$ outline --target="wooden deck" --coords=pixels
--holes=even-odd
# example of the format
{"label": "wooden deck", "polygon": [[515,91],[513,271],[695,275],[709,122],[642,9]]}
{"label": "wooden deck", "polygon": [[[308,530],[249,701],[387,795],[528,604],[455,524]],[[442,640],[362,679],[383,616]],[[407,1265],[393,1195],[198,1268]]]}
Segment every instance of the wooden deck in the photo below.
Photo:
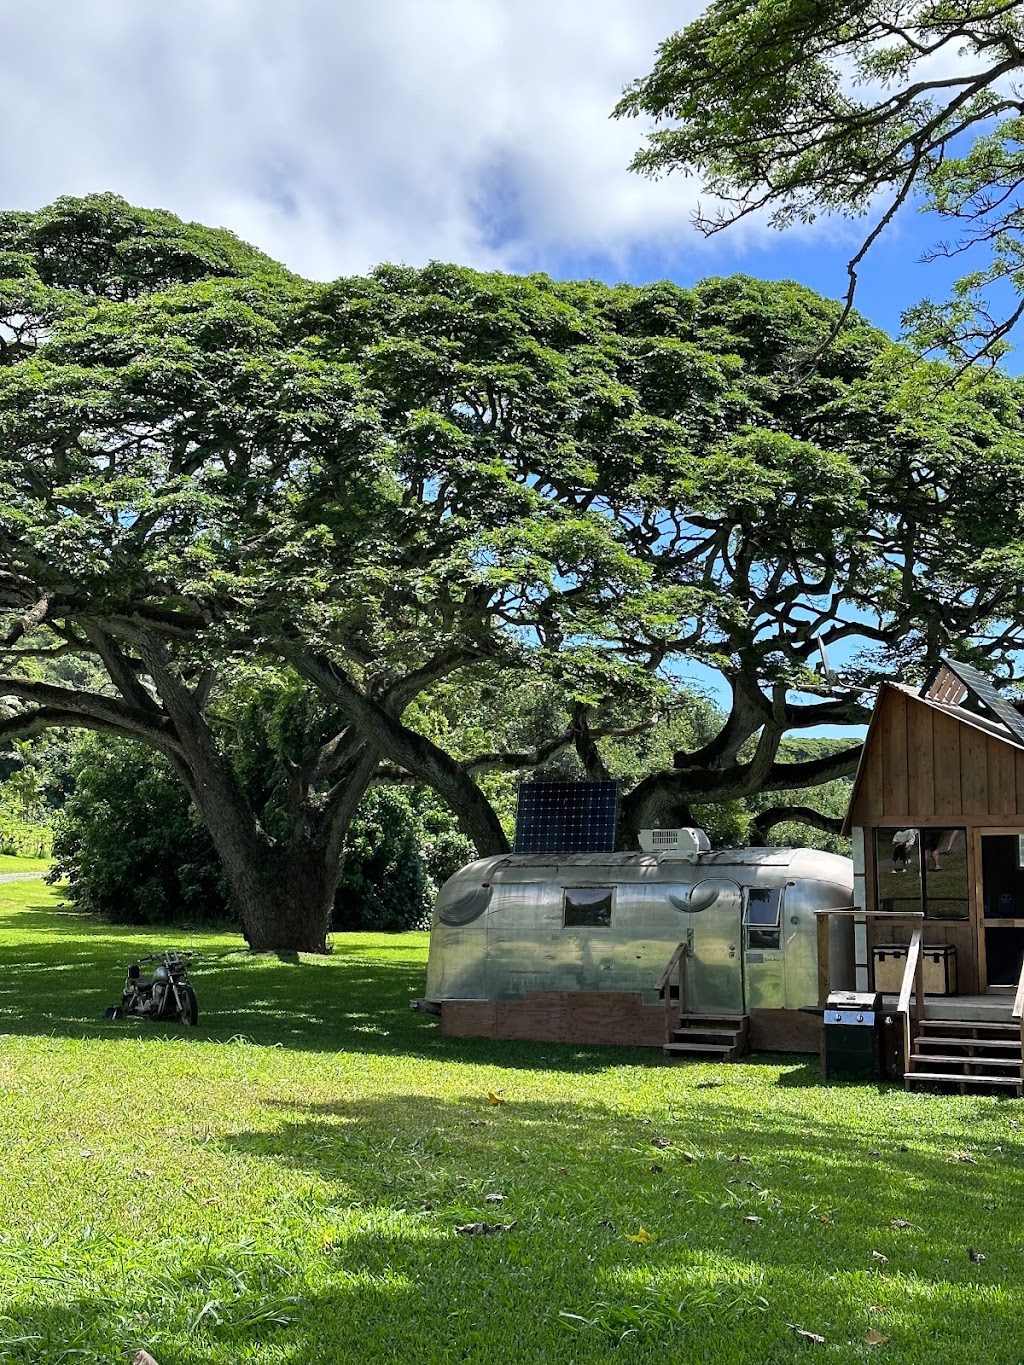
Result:
{"label": "wooden deck", "polygon": [[[923,1018],[938,1020],[972,1020],[1010,1023],[1014,1002],[1014,993],[1000,994],[944,996],[926,996]],[[883,997],[883,1006],[886,1011],[895,1011],[898,1007],[898,995],[886,993]],[[910,1009],[913,1014],[913,1000]]]}

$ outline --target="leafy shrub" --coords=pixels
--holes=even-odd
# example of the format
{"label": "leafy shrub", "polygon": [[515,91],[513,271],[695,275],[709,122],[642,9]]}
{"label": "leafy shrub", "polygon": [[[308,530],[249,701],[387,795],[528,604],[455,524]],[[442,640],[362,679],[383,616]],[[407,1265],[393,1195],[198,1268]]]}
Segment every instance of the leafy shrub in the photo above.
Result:
{"label": "leafy shrub", "polygon": [[164,760],[134,742],[83,735],[77,741],[72,766],[76,788],[56,818],[53,845],[54,865],[49,880],[67,879],[70,900],[81,910],[101,915],[114,922],[134,923],[211,922],[225,919],[229,913],[226,889],[211,841],[185,791]]}
{"label": "leafy shrub", "polygon": [[404,790],[379,787],[368,792],[348,833],[344,860],[336,898],[333,926],[341,930],[396,930],[425,927],[436,890],[427,862],[425,830]]}

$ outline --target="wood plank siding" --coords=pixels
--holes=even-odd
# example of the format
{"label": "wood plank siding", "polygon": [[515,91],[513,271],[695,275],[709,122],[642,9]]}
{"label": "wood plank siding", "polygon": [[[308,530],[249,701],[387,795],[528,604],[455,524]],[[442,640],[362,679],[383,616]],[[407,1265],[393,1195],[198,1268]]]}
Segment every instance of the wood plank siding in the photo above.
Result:
{"label": "wood plank siding", "polygon": [[910,825],[919,826],[953,824],[1015,825],[1024,823],[1024,750],[901,689],[885,685],[881,687],[846,826]]}
{"label": "wood plank siding", "polygon": [[909,809],[923,816],[935,815],[933,712],[929,707],[908,706],[907,713]]}
{"label": "wood plank siding", "polygon": [[[983,834],[1024,832],[1024,746],[991,730],[991,721],[959,708],[968,691],[948,668],[938,674],[927,696],[921,697],[909,689],[886,684],[880,688],[855,783],[845,830],[862,827],[865,839],[865,909],[878,910],[877,864],[874,851],[881,829],[883,846],[889,848],[893,829],[950,827],[965,830],[969,918],[962,919],[925,918],[924,945],[952,945],[956,951],[959,994],[988,990],[981,852]],[[875,945],[909,943],[910,927],[873,918],[867,924],[869,960]]]}

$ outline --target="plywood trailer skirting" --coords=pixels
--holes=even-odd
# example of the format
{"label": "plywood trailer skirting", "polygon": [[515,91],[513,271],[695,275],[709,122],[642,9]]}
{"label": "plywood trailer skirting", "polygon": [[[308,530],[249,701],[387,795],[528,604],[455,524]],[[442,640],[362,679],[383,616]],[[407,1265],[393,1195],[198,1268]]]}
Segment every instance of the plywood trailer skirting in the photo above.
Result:
{"label": "plywood trailer skirting", "polygon": [[[639,992],[577,992],[532,992],[523,1000],[483,1001],[444,1001],[440,1003],[442,1033],[455,1037],[482,1037],[491,1039],[662,1048],[666,1039],[666,1010],[662,1004],[644,1004]],[[814,1015],[786,1009],[755,1009],[750,1012],[750,1047],[757,1052],[817,1052],[819,1045],[820,1020]]]}
{"label": "plywood trailer skirting", "polygon": [[570,1043],[663,1047],[666,1036],[666,1011],[662,1004],[645,1005],[639,992],[531,992],[523,1000],[477,1001],[443,1001],[440,1006],[442,1032],[450,1036]]}
{"label": "plywood trailer skirting", "polygon": [[817,1053],[820,1047],[821,1019],[819,1015],[791,1009],[751,1009],[749,1013],[749,1049],[754,1052],[805,1053]]}

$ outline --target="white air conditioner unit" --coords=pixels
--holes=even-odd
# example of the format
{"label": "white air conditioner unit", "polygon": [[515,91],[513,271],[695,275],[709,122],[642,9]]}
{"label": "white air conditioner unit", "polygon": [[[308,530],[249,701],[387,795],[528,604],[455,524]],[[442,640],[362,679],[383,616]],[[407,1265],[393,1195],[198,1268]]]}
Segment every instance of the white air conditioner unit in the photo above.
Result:
{"label": "white air conditioner unit", "polygon": [[700,854],[710,851],[710,842],[705,832],[699,829],[686,827],[673,829],[642,829],[639,834],[639,841],[641,849],[646,852],[677,858],[684,861],[696,861]]}

